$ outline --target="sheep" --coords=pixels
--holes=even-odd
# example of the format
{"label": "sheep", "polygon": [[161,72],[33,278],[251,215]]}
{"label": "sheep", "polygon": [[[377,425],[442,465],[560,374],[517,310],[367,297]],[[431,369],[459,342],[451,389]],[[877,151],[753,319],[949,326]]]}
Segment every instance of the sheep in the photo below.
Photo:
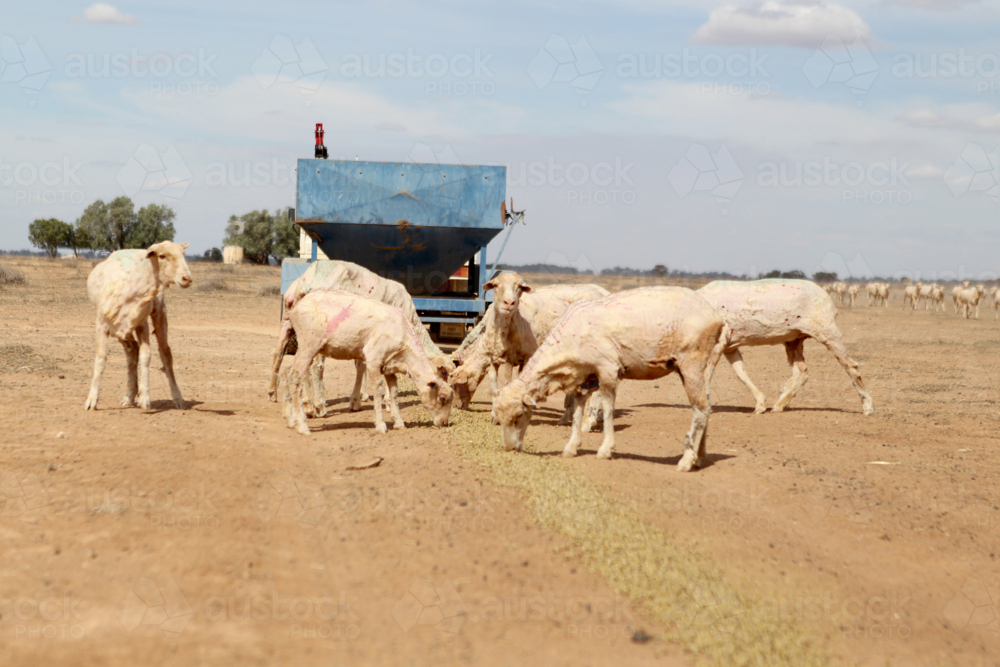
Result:
{"label": "sheep", "polygon": [[[313,291],[301,297],[289,314],[289,321],[296,334],[298,346],[287,382],[285,413],[288,425],[304,435],[310,434],[304,409],[304,394],[302,384],[314,359],[321,354],[335,359],[364,361],[371,387],[378,386],[379,375],[383,377],[388,390],[391,412],[395,429],[405,428],[398,406],[396,373],[407,373],[416,385],[421,402],[431,415],[435,427],[447,426],[454,395],[449,385],[439,377],[437,369],[425,355],[423,345],[406,314],[398,308],[370,298],[342,290]],[[375,430],[380,433],[388,431],[382,413],[382,391],[375,391],[373,396]]]}
{"label": "sheep", "polygon": [[596,457],[611,459],[615,442],[613,416],[617,387],[621,379],[654,380],[673,372],[678,373],[692,407],[692,421],[684,443],[684,453],[677,465],[678,471],[685,472],[700,466],[705,455],[707,422],[710,414],[709,389],[711,375],[722,353],[724,321],[706,301],[687,288],[656,286],[621,291],[597,301],[577,303],[568,309],[524,367],[522,373],[503,390],[495,404],[505,450],[523,450],[524,438],[532,413],[538,402],[558,390],[574,395],[573,430],[562,456],[575,457],[584,431],[584,398],[597,382],[597,399],[604,415],[604,437]]}
{"label": "sheep", "polygon": [[833,283],[829,292],[831,295],[836,294],[839,299],[841,305],[845,304],[845,294],[847,293],[848,287],[844,282],[838,281]]}
{"label": "sheep", "polygon": [[868,306],[870,307],[879,305],[879,291],[882,284],[875,282],[869,282],[866,286],[866,293],[868,300]]}
{"label": "sheep", "polygon": [[906,286],[904,290],[903,303],[903,309],[905,309],[908,301],[910,302],[911,310],[915,310],[916,306],[916,302],[923,284],[921,281],[914,284]]}
{"label": "sheep", "polygon": [[887,307],[889,298],[890,284],[888,283],[878,283],[878,299],[880,299],[883,307]]}
{"label": "sheep", "polygon": [[958,285],[957,285],[952,288],[952,293],[954,312],[956,314],[958,314],[960,307],[959,294],[964,288],[968,286],[969,281],[965,281]]}
{"label": "sheep", "polygon": [[848,291],[851,307],[854,308],[856,299],[859,291],[859,285],[855,284],[849,285]]}
{"label": "sheep", "polygon": [[[466,407],[476,387],[485,374],[489,375],[494,407],[498,391],[498,371],[505,363],[512,368],[520,365],[535,352],[555,323],[572,303],[602,299],[610,293],[597,285],[554,285],[534,291],[517,272],[504,272],[483,285],[485,290],[494,290],[494,302],[484,319],[482,331],[477,340],[468,350],[460,367],[449,375],[449,381],[458,395],[461,407]],[[568,423],[568,408],[563,420]]]}
{"label": "sheep", "polygon": [[785,383],[771,411],[778,412],[784,410],[807,379],[807,369],[803,354],[805,339],[813,338],[825,346],[843,366],[862,400],[862,410],[865,415],[873,414],[872,398],[866,390],[856,362],[848,355],[836,322],[837,310],[830,297],[816,284],[806,280],[771,279],[754,281],[713,281],[696,292],[712,305],[726,322],[726,344],[723,352],[738,377],[750,391],[755,400],[755,415],[766,411],[764,394],[752,383],[745,370],[739,347],[784,344],[793,375]]}
{"label": "sheep", "polygon": [[995,314],[995,319],[1000,319],[1000,287],[995,286],[990,289],[990,291],[993,301],[993,307]]}
{"label": "sheep", "polygon": [[935,283],[932,287],[929,300],[933,305],[935,314],[937,312],[939,307],[942,312],[946,311],[944,303],[944,292],[943,288]]}
{"label": "sheep", "polygon": [[972,307],[975,307],[976,319],[979,319],[979,309],[980,301],[985,291],[985,287],[981,285],[967,287],[961,290],[958,295],[958,299],[961,306],[964,317],[969,320]]}
{"label": "sheep", "polygon": [[164,241],[146,248],[116,251],[91,271],[87,281],[87,296],[97,309],[96,328],[96,352],[93,377],[84,410],[97,409],[101,382],[107,359],[109,337],[114,336],[123,344],[127,358],[128,378],[127,391],[121,406],[149,409],[151,405],[149,394],[150,334],[148,319],[152,319],[153,329],[175,407],[184,410],[185,404],[174,375],[172,354],[169,345],[164,293],[173,283],[188,289],[193,280],[183,252],[190,245]]}
{"label": "sheep", "polygon": [[[372,298],[401,309],[413,326],[421,342],[422,349],[436,367],[442,379],[446,379],[450,371],[454,370],[454,365],[433,342],[420,320],[411,297],[400,283],[382,278],[367,269],[351,262],[332,260],[321,260],[312,263],[304,273],[289,286],[284,296],[284,314],[277,344],[274,353],[268,395],[269,400],[277,402],[278,373],[284,356],[290,347],[293,331],[289,318],[291,310],[304,295],[319,290],[344,290]],[[312,412],[321,417],[326,414],[325,392],[323,386],[323,357],[317,357],[310,373]],[[356,383],[350,402],[351,410],[360,410],[362,401],[367,399],[367,394],[361,389],[366,373],[362,361],[358,360],[356,364]]]}

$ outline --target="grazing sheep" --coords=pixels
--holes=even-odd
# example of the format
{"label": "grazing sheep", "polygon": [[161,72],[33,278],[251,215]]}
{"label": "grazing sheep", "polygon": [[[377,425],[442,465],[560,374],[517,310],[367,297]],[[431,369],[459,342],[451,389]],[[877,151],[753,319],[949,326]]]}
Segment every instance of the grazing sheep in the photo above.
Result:
{"label": "grazing sheep", "polygon": [[[454,395],[449,385],[441,379],[434,365],[427,359],[421,342],[409,319],[400,309],[354,293],[340,290],[314,291],[302,297],[290,312],[290,323],[296,334],[298,347],[289,376],[286,394],[288,400],[284,409],[289,426],[305,436],[309,434],[304,407],[303,383],[314,359],[319,355],[342,360],[363,360],[371,386],[377,387],[379,375],[385,379],[395,429],[405,428],[396,400],[397,384],[395,373],[407,373],[416,385],[421,402],[431,415],[435,426],[447,426]],[[387,429],[382,412],[382,391],[375,391],[373,397],[376,432],[384,433]]]}
{"label": "grazing sheep", "polygon": [[[536,351],[554,325],[572,303],[598,300],[608,295],[607,290],[595,285],[555,285],[533,290],[517,272],[504,272],[483,285],[485,290],[493,290],[495,299],[484,318],[482,330],[477,339],[464,354],[462,365],[449,376],[449,381],[458,395],[461,407],[466,407],[476,387],[485,375],[489,375],[494,406],[499,391],[498,371],[505,364],[513,368],[521,365]],[[568,423],[570,411],[568,407],[563,421]]]}
{"label": "grazing sheep", "polygon": [[851,307],[854,308],[856,300],[859,290],[859,285],[855,284],[851,284],[848,289],[848,293]]}
{"label": "grazing sheep", "polygon": [[[413,326],[420,340],[423,351],[436,367],[442,379],[446,379],[449,372],[454,369],[454,365],[433,342],[420,320],[411,297],[400,283],[382,278],[367,269],[351,262],[332,260],[321,260],[312,263],[304,273],[289,286],[284,296],[284,314],[277,345],[274,352],[268,395],[270,401],[277,401],[278,373],[284,356],[290,347],[293,330],[289,321],[290,314],[296,304],[304,295],[321,290],[342,290],[368,297],[401,309]],[[321,417],[326,413],[325,392],[323,386],[323,357],[316,357],[314,368],[310,370],[311,401],[314,414]],[[352,410],[360,410],[362,401],[368,397],[361,387],[366,374],[361,360],[355,363],[357,380],[350,404]]]}
{"label": "grazing sheep", "polygon": [[842,340],[842,335],[836,324],[837,310],[830,297],[817,284],[804,280],[771,279],[754,281],[714,281],[698,290],[698,294],[711,304],[725,321],[727,326],[724,354],[738,377],[755,398],[755,415],[766,411],[764,395],[751,381],[745,370],[739,347],[784,344],[792,375],[782,388],[781,393],[772,410],[777,413],[785,409],[807,379],[807,369],[803,354],[805,340],[810,337],[827,347],[844,368],[862,400],[863,414],[870,415],[873,411],[872,399],[866,390],[856,362],[848,354]]}
{"label": "grazing sheep", "polygon": [[121,406],[148,409],[151,404],[149,395],[150,333],[148,321],[151,317],[162,364],[167,377],[174,405],[182,410],[185,405],[174,375],[172,355],[168,342],[167,325],[164,292],[172,283],[186,289],[194,282],[183,254],[188,245],[164,241],[143,249],[116,251],[91,271],[87,283],[88,298],[97,308],[96,333],[97,348],[92,382],[85,406],[86,411],[97,408],[102,376],[106,365],[109,337],[114,336],[122,343],[127,357],[128,379],[127,392]]}
{"label": "grazing sheep", "polygon": [[939,308],[943,313],[945,311],[944,298],[944,289],[935,283],[932,287],[930,295],[930,303],[932,303],[934,308],[934,312],[937,312]]}
{"label": "grazing sheep", "polygon": [[584,396],[597,383],[598,400],[604,414],[604,438],[596,456],[606,459],[611,458],[615,442],[613,416],[617,386],[621,379],[654,380],[673,372],[678,372],[692,408],[692,420],[677,469],[686,472],[700,465],[705,454],[707,425],[710,412],[709,387],[712,372],[722,352],[724,322],[711,306],[687,288],[658,286],[621,291],[598,301],[579,303],[569,308],[524,367],[522,373],[503,390],[495,404],[505,450],[523,450],[524,438],[533,410],[540,400],[557,391],[574,394],[573,431],[562,455],[575,456],[584,431]]}
{"label": "grazing sheep", "polygon": [[872,307],[873,305],[877,306],[879,302],[879,293],[880,283],[874,282],[869,282],[866,286],[866,293],[868,300],[868,306]]}

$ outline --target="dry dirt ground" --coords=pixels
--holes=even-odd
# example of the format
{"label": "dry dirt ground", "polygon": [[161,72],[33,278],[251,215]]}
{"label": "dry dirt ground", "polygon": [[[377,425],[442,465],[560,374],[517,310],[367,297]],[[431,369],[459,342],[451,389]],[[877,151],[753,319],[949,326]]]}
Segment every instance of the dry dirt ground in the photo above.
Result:
{"label": "dry dirt ground", "polygon": [[[843,308],[838,321],[875,401],[876,415],[865,418],[846,374],[820,345],[807,343],[810,382],[785,414],[751,415],[752,399],[727,367],[715,374],[709,444],[711,466],[685,476],[673,470],[691,417],[677,378],[623,385],[616,408],[616,459],[596,461],[599,433],[588,435],[577,459],[559,459],[569,428],[555,425],[561,396],[539,409],[527,434],[528,453],[504,455],[486,418],[489,397],[481,390],[470,413],[453,412],[452,427],[434,430],[412,392],[401,399],[408,430],[375,435],[370,402],[359,414],[345,409],[353,366],[328,361],[328,397],[333,412],[303,438],[284,426],[278,405],[265,401],[267,371],[278,325],[279,298],[257,292],[280,281],[277,269],[193,264],[195,287],[168,291],[171,342],[188,410],[173,409],[163,373],[151,373],[152,410],[119,409],[125,379],[124,354],[113,346],[98,412],[83,412],[93,361],[93,310],[84,293],[91,262],[3,259],[28,281],[0,288],[0,649],[4,664],[461,664],[688,665],[703,660],[806,664],[787,657],[808,643],[808,662],[871,665],[990,665],[1000,663],[1000,508],[1000,466],[994,453],[1000,421],[1000,324],[986,311],[978,322],[940,313],[902,311],[898,286],[887,309]],[[749,373],[772,402],[788,373],[783,349],[759,348],[744,352]],[[596,492],[616,520],[602,525],[581,509],[568,520],[546,499],[548,478],[570,486],[565,502]],[[684,602],[684,589],[662,584],[675,571],[711,572],[710,601]],[[378,467],[349,470],[382,456]]]}

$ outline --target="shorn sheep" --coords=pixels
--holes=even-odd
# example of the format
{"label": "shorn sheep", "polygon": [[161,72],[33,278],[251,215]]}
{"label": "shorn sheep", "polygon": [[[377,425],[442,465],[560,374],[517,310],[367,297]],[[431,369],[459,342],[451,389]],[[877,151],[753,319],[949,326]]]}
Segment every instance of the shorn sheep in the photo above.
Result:
{"label": "shorn sheep", "polygon": [[174,375],[172,354],[168,343],[167,320],[164,292],[172,284],[186,289],[194,282],[183,254],[188,245],[165,241],[143,249],[116,251],[91,271],[87,281],[88,299],[97,307],[95,364],[91,386],[85,405],[86,410],[96,409],[108,353],[109,338],[113,336],[121,342],[125,350],[128,370],[127,391],[121,406],[149,409],[150,319],[157,341],[161,360],[169,385],[174,405],[182,410],[185,405]]}
{"label": "shorn sheep", "polygon": [[722,351],[723,320],[706,301],[687,288],[658,286],[621,291],[601,300],[576,304],[567,311],[524,367],[521,374],[501,392],[496,405],[505,450],[521,450],[532,413],[540,401],[558,390],[574,395],[574,405],[572,434],[563,452],[563,456],[574,456],[587,428],[584,424],[584,408],[587,393],[597,385],[597,399],[604,415],[604,438],[596,456],[611,459],[615,442],[613,416],[617,386],[622,379],[654,380],[677,371],[692,407],[692,422],[684,442],[684,452],[677,466],[684,473],[700,465],[705,454],[707,424],[710,412],[709,387],[712,370],[717,363]]}
{"label": "shorn sheep", "polygon": [[[379,376],[384,378],[389,393],[390,407],[395,429],[406,427],[398,409],[396,373],[407,373],[416,385],[421,402],[431,415],[435,426],[447,426],[454,395],[452,389],[438,374],[436,369],[426,357],[415,329],[401,309],[347,291],[316,291],[303,296],[290,312],[290,321],[299,343],[286,385],[285,415],[289,426],[305,436],[309,434],[304,407],[303,382],[314,359],[319,355],[342,360],[360,360],[365,362],[370,385],[377,388]],[[375,430],[383,434],[387,429],[382,412],[382,391],[373,391]]]}
{"label": "shorn sheep", "polygon": [[499,373],[501,366],[518,367],[534,354],[556,322],[573,303],[598,300],[608,295],[607,290],[595,285],[555,285],[533,290],[517,272],[504,272],[484,284],[484,289],[493,290],[495,299],[484,318],[483,327],[475,342],[462,353],[462,365],[449,376],[449,381],[459,398],[460,407],[466,407],[476,387],[485,375],[489,375],[494,406],[499,390]]}
{"label": "shorn sheep", "polygon": [[[291,338],[294,332],[289,319],[291,311],[302,297],[314,291],[331,290],[342,290],[377,300],[400,309],[412,324],[420,340],[424,353],[438,369],[439,374],[444,380],[455,365],[432,341],[420,320],[412,300],[402,284],[381,277],[371,271],[351,262],[334,260],[322,260],[313,263],[303,274],[290,285],[283,297],[285,310],[277,344],[273,356],[268,396],[270,401],[277,401],[278,373],[284,356],[291,347]],[[325,391],[323,385],[323,356],[318,356],[310,370],[310,386],[312,413],[321,417],[326,414]],[[368,398],[361,381],[366,377],[363,363],[359,359],[356,363],[357,381],[350,400],[351,410],[360,410],[362,401]]]}
{"label": "shorn sheep", "polygon": [[856,362],[848,355],[839,329],[836,324],[837,310],[829,295],[816,284],[805,280],[770,279],[754,281],[713,281],[696,292],[713,306],[726,323],[726,341],[724,353],[736,374],[755,398],[755,415],[766,411],[765,395],[753,384],[745,370],[739,347],[783,344],[792,371],[772,409],[775,413],[784,410],[807,380],[807,368],[804,357],[804,343],[810,337],[826,347],[844,368],[861,398],[863,414],[870,415],[873,411],[873,402],[865,387]]}

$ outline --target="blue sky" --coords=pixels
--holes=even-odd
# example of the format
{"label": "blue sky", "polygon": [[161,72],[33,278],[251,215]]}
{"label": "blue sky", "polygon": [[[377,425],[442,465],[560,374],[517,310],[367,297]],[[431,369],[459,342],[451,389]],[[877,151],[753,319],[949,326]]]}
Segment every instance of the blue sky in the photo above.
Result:
{"label": "blue sky", "polygon": [[0,12],[3,72],[0,93],[0,248],[28,248],[27,226],[35,217],[75,220],[88,203],[127,194],[140,205],[165,203],[177,210],[177,237],[198,252],[221,243],[227,217],[255,209],[294,206],[294,160],[311,156],[313,123],[324,122],[331,158],[508,164],[508,196],[527,211],[526,226],[514,230],[504,261],[568,263],[583,268],[667,266],[751,275],[772,269],[835,270],[840,274],[992,278],[1000,268],[1000,4],[994,1],[936,0],[813,2],[806,0],[625,2],[222,3],[5,3]]}

